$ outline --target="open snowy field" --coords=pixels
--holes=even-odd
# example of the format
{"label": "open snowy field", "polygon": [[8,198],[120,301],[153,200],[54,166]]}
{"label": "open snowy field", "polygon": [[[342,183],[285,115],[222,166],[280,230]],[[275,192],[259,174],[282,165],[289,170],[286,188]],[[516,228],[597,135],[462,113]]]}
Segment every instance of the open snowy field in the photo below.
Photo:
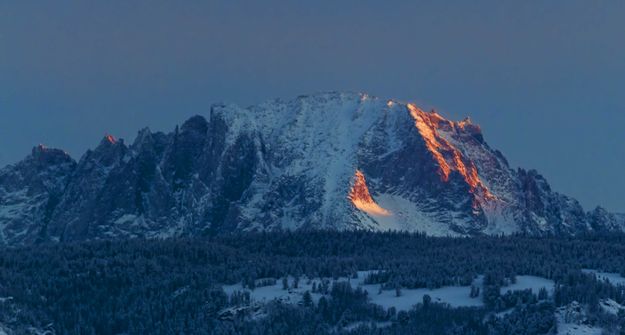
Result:
{"label": "open snowy field", "polygon": [[[425,295],[429,295],[433,302],[448,304],[452,307],[480,307],[484,304],[482,299],[483,283],[483,277],[479,276],[474,280],[472,285],[480,288],[480,294],[476,297],[470,297],[471,286],[448,286],[435,289],[422,288],[418,289],[401,289],[398,297],[395,290],[380,290],[380,284],[364,285],[364,280],[370,271],[358,271],[358,278],[338,278],[335,282],[349,282],[354,289],[360,287],[367,292],[371,303],[379,305],[385,308],[395,307],[398,311],[409,310],[415,305],[422,302]],[[295,304],[300,302],[304,293],[310,290],[313,301],[317,302],[322,294],[312,292],[313,285],[318,286],[325,280],[331,284],[334,280],[328,278],[318,279],[300,278],[297,289],[293,286],[294,278],[290,276],[287,281],[289,288],[284,290],[281,278],[273,285],[258,287],[253,290],[243,288],[242,284],[223,286],[224,291],[230,296],[237,291],[249,291],[253,301],[263,303],[275,300]],[[501,293],[504,294],[509,291],[531,289],[535,294],[544,286],[551,295],[554,290],[554,282],[544,278],[532,276],[516,276],[516,283],[502,288]]]}
{"label": "open snowy field", "polygon": [[516,276],[516,282],[507,286],[501,288],[501,295],[511,291],[519,291],[529,289],[531,289],[533,293],[537,294],[542,287],[546,288],[549,294],[552,295],[554,291],[555,287],[554,281],[542,277],[532,276],[523,275],[521,276]]}
{"label": "open snowy field", "polygon": [[625,287],[625,277],[621,276],[620,274],[616,273],[601,272],[596,270],[590,269],[584,269],[582,270],[585,274],[586,273],[594,274],[599,280],[606,280],[613,285],[624,285]]}

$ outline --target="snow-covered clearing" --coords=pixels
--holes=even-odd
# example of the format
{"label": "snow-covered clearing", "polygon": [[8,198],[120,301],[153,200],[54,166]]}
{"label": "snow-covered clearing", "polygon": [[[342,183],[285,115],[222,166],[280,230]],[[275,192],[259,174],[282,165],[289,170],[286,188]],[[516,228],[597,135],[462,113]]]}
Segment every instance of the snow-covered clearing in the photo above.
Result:
{"label": "snow-covered clearing", "polygon": [[604,299],[600,301],[599,305],[602,310],[606,313],[614,315],[618,315],[618,314],[621,310],[625,310],[625,306],[622,305],[611,299]]}
{"label": "snow-covered clearing", "polygon": [[[364,281],[369,271],[358,271],[358,278],[338,278],[336,282],[349,282],[353,288],[360,287],[367,292],[371,303],[379,305],[385,308],[395,307],[398,311],[409,310],[415,305],[422,302],[424,296],[428,295],[432,298],[432,302],[445,303],[453,307],[480,307],[484,305],[481,294],[483,277],[479,276],[473,281],[473,285],[480,288],[480,296],[470,298],[471,286],[448,286],[435,289],[422,288],[418,289],[408,289],[402,288],[398,297],[395,290],[380,290],[380,284],[365,285]],[[240,284],[224,286],[224,290],[229,296],[238,291],[249,291],[253,302],[265,303],[275,300],[296,304],[300,302],[304,293],[310,291],[313,301],[317,302],[322,294],[312,292],[313,283],[318,287],[324,279],[331,283],[335,280],[327,278],[319,279],[300,278],[298,288],[293,287],[294,278],[289,276],[288,281],[289,288],[285,290],[281,279],[273,285],[258,287],[253,290],[246,289]],[[517,276],[516,283],[502,288],[502,294],[509,291],[529,289],[536,293],[544,286],[551,295],[554,289],[554,281],[534,276]]]}
{"label": "snow-covered clearing", "polygon": [[596,270],[590,269],[583,269],[582,271],[585,273],[593,274],[600,280],[606,280],[613,285],[625,285],[625,277],[621,276],[620,274],[616,273],[601,272]]}
{"label": "snow-covered clearing", "polygon": [[[363,287],[368,293],[372,303],[382,306],[385,308],[394,307],[399,311],[404,310],[409,310],[415,305],[422,302],[425,295],[429,295],[432,299],[432,302],[446,303],[453,307],[478,307],[483,306],[481,295],[473,298],[470,297],[471,286],[448,286],[435,289],[429,289],[425,288],[417,289],[401,289],[401,296],[396,296],[395,290],[383,290],[380,294],[379,289],[380,285],[363,285]],[[474,280],[473,285],[480,287],[482,286],[482,276]]]}
{"label": "snow-covered clearing", "polygon": [[566,323],[562,323],[558,322],[558,330],[557,334],[560,335],[600,335],[603,333],[603,329],[598,327],[594,327],[589,325],[582,324]]}
{"label": "snow-covered clearing", "polygon": [[598,327],[592,326],[588,321],[585,308],[584,306],[576,302],[572,302],[571,304],[558,308],[555,314],[557,325],[559,335],[602,335],[603,329]]}
{"label": "snow-covered clearing", "polygon": [[343,327],[343,330],[349,331],[353,331],[362,326],[371,326],[371,328],[383,328],[388,327],[392,325],[392,322],[388,321],[382,322],[376,322],[368,321],[370,322],[362,321],[358,321]]}
{"label": "snow-covered clearing", "polygon": [[534,276],[530,276],[525,275],[521,276],[516,276],[516,283],[511,284],[507,286],[501,288],[501,294],[504,294],[510,291],[518,291],[522,290],[531,289],[534,294],[537,294],[542,287],[546,288],[549,294],[552,295],[554,291],[555,287],[554,281],[545,278]]}

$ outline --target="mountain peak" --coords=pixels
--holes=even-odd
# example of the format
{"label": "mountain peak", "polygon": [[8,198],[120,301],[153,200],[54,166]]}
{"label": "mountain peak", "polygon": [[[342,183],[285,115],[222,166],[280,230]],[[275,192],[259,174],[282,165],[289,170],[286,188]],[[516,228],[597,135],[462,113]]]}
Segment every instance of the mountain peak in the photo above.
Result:
{"label": "mountain peak", "polygon": [[450,176],[453,171],[459,173],[470,187],[472,192],[479,192],[488,197],[493,197],[479,177],[477,168],[473,162],[466,158],[462,151],[449,140],[443,136],[443,132],[453,128],[454,123],[444,118],[439,114],[435,112],[426,113],[412,104],[407,104],[409,111],[415,122],[415,126],[423,138],[428,149],[438,164],[441,178],[445,182],[449,181]]}
{"label": "mountain peak", "polygon": [[42,144],[40,144],[32,148],[31,157],[38,162],[43,163],[49,165],[59,164],[74,161],[71,157],[66,151],[59,149],[54,148],[50,148]]}
{"label": "mountain peak", "polygon": [[152,135],[152,134],[151,130],[147,127],[145,127],[138,131],[137,135],[132,145],[132,147],[137,148],[141,146],[146,143],[149,143],[151,139]]}
{"label": "mountain peak", "polygon": [[208,129],[208,122],[203,116],[199,115],[195,115],[190,118],[186,121],[185,121],[181,127],[181,132],[196,132],[202,134],[206,133]]}
{"label": "mountain peak", "polygon": [[102,139],[97,147],[93,151],[89,150],[83,158],[88,157],[94,157],[106,165],[110,165],[116,162],[123,157],[126,152],[127,148],[125,144],[123,139],[119,139],[107,133]]}
{"label": "mountain peak", "polygon": [[105,134],[100,142],[98,146],[98,148],[102,147],[106,147],[106,148],[110,147],[114,147],[119,145],[123,146],[125,144],[124,143],[123,139],[119,139],[114,136],[110,134]]}
{"label": "mountain peak", "polygon": [[[501,153],[484,143],[480,127],[469,119],[451,121],[435,111],[425,112],[413,104],[373,97],[363,93],[324,92],[287,100],[275,99],[259,105],[245,108],[234,105],[212,105],[209,120],[199,115],[191,117],[169,134],[141,130],[130,149],[119,139],[107,134],[96,149],[85,154],[77,166],[69,164],[48,170],[32,163],[32,157],[59,157],[59,161],[72,161],[62,150],[38,146],[24,163],[0,171],[0,204],[6,203],[2,189],[18,192],[39,184],[36,202],[54,200],[48,210],[46,238],[54,241],[138,236],[155,237],[188,235],[236,230],[311,229],[393,229],[424,232],[435,235],[509,234],[519,232],[543,234],[625,229],[624,217],[600,210],[585,213],[575,200],[552,191],[545,179],[534,171],[512,170]],[[24,204],[22,214],[6,219],[22,231],[22,227],[36,227],[43,219],[30,211],[33,206]],[[34,228],[32,236],[14,234],[0,226],[0,236],[6,236],[5,244],[27,243],[40,233]]]}

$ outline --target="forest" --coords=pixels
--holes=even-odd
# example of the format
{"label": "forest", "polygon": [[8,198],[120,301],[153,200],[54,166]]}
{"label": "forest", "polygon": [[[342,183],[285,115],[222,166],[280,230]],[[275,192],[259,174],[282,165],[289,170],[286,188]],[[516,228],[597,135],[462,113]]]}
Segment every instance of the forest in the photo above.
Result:
{"label": "forest", "polygon": [[[314,231],[309,232],[243,233],[199,238],[108,240],[6,248],[0,251],[0,325],[7,334],[356,334],[555,334],[559,328],[555,312],[576,303],[584,307],[584,325],[600,327],[607,334],[625,334],[625,309],[610,314],[600,307],[607,300],[625,307],[625,288],[582,270],[589,269],[625,275],[625,235],[588,235],[572,237],[486,236],[467,238],[428,237],[421,234],[394,232],[378,233],[361,231],[355,232]],[[375,270],[363,280],[367,284],[380,286],[380,292],[419,289],[434,289],[450,286],[470,286],[477,276],[483,276],[482,307],[454,307],[435,301],[427,294],[407,311],[373,304],[369,292],[334,279],[356,277],[358,271]],[[255,305],[248,294],[259,287],[283,282],[285,291],[292,284],[283,279],[287,278],[328,278],[327,285],[305,292],[300,303],[288,303],[278,300]],[[555,282],[554,294],[525,290],[503,293],[501,288],[523,275],[542,277]],[[245,290],[228,295],[223,287],[239,283]],[[471,296],[481,294],[471,287]]]}

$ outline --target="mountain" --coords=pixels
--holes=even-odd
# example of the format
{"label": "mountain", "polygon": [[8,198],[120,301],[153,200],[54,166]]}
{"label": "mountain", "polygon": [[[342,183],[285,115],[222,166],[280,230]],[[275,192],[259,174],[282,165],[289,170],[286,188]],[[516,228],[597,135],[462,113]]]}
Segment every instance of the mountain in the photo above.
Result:
{"label": "mountain", "polygon": [[266,231],[288,229],[352,229],[421,231],[433,235],[509,234],[519,232],[534,234],[575,234],[592,231],[625,231],[625,217],[599,208],[587,213],[576,200],[553,191],[546,180],[534,170],[511,169],[503,155],[486,144],[480,127],[467,119],[457,122],[448,120],[434,112],[425,112],[414,105],[353,93],[321,93],[287,101],[277,100],[246,108],[230,105],[214,105],[206,116],[194,116],[168,134],[142,129],[132,145],[107,134],[95,149],[87,151],[77,163],[63,151],[38,146],[22,162],[0,169],[0,236],[2,244],[17,245],[41,242],[136,237],[149,238],[219,233],[233,231]]}

